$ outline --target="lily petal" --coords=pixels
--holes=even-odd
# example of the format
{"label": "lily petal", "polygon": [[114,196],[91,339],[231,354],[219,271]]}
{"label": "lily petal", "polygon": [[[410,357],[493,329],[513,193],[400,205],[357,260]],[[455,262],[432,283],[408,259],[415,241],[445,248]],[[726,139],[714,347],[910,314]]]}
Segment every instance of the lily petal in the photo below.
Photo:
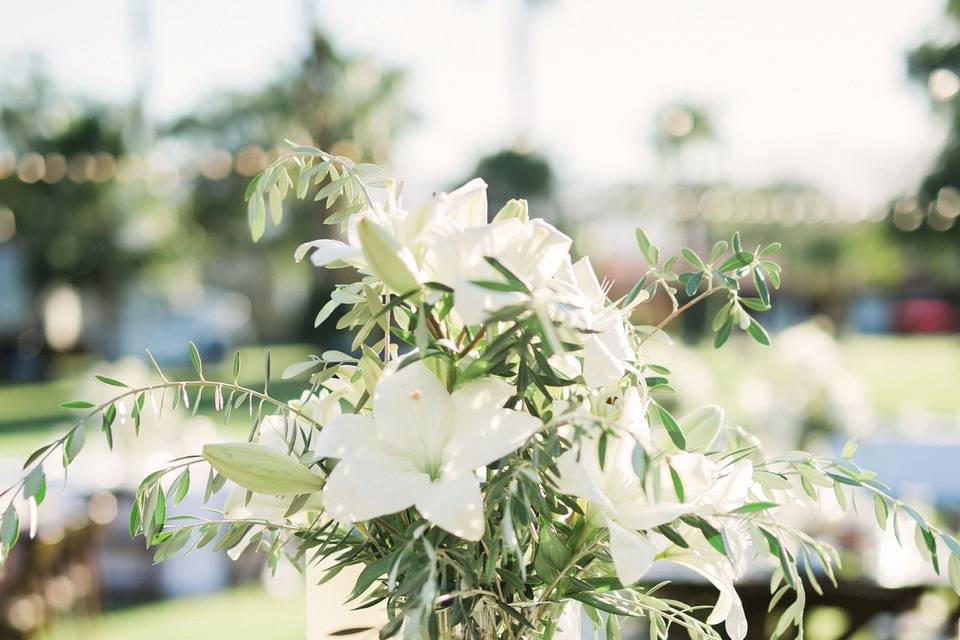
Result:
{"label": "lily petal", "polygon": [[316,266],[321,267],[327,266],[338,261],[343,261],[349,264],[355,264],[361,257],[361,250],[357,247],[334,239],[320,239],[302,244],[295,250],[295,258],[298,262],[302,260],[310,249],[315,249],[310,261]]}
{"label": "lily petal", "polygon": [[[614,506],[594,479],[599,477],[599,473],[591,473],[584,459],[578,460],[578,453],[573,450],[569,450],[560,456],[557,462],[559,476],[556,480],[558,488],[563,492],[596,504],[603,510],[613,511]],[[579,454],[581,458],[585,456],[596,456],[596,452],[584,451]]]}
{"label": "lily petal", "polygon": [[589,257],[583,257],[572,265],[572,270],[575,281],[580,290],[593,302],[602,302],[606,296],[597,278]]}
{"label": "lily petal", "polygon": [[487,195],[487,183],[480,178],[474,178],[462,186],[449,193],[439,195],[439,211],[452,219],[463,228],[481,226],[487,223],[488,210]]}
{"label": "lily petal", "polygon": [[500,378],[490,377],[472,381],[458,389],[452,394],[455,406],[465,405],[475,407],[500,407],[516,392],[514,387]]}
{"label": "lily petal", "polygon": [[430,485],[429,477],[415,468],[405,459],[369,452],[365,452],[340,461],[327,480],[323,492],[324,502],[329,513],[340,522],[352,523],[398,512],[413,506],[417,499]]}
{"label": "lily petal", "polygon": [[313,440],[313,451],[316,456],[339,459],[359,451],[364,445],[375,439],[375,424],[370,417],[353,414],[342,414],[334,417],[319,433]]}
{"label": "lily petal", "polygon": [[417,508],[426,519],[447,531],[466,540],[477,541],[482,537],[485,530],[483,504],[479,482],[473,473],[463,473],[452,479],[444,478],[430,483],[421,491],[416,503]]}
{"label": "lily petal", "polygon": [[669,558],[669,560],[687,567],[704,577],[718,589],[720,595],[714,608],[706,620],[707,624],[714,625],[725,621],[725,629],[732,640],[743,640],[747,632],[747,623],[742,603],[733,584],[732,569],[725,558],[719,558],[711,561],[691,555],[686,555],[680,558]]}
{"label": "lily petal", "polygon": [[488,392],[481,388],[479,396],[470,392],[460,395],[454,394],[454,431],[445,448],[443,458],[451,470],[471,471],[487,465],[517,449],[533,434],[542,427],[542,422],[531,415],[508,409],[490,408],[482,403],[483,396]]}
{"label": "lily petal", "polygon": [[647,572],[653,563],[656,553],[656,548],[652,541],[644,535],[626,528],[607,517],[606,524],[609,531],[610,551],[619,580],[625,586],[631,585],[641,579]]}
{"label": "lily petal", "polygon": [[443,448],[450,436],[453,414],[450,396],[438,379],[421,361],[382,377],[374,394],[373,409],[379,435],[383,442],[400,451],[408,452],[421,461],[439,461]]}
{"label": "lily petal", "polygon": [[612,354],[605,343],[595,334],[590,334],[583,341],[583,350],[584,364],[583,371],[584,379],[588,386],[595,388],[607,386],[617,382],[623,375],[625,368],[623,361]]}

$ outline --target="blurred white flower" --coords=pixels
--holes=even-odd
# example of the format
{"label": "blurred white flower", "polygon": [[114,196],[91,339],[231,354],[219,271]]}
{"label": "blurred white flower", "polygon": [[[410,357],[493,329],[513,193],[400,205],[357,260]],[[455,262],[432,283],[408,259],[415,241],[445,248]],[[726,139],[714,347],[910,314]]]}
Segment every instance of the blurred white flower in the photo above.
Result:
{"label": "blurred white flower", "polygon": [[323,496],[329,513],[342,522],[357,522],[396,512],[415,506],[429,521],[458,536],[470,540],[479,540],[484,531],[483,503],[476,470],[513,452],[543,424],[532,416],[501,407],[515,390],[503,380],[492,378],[471,382],[450,394],[425,364],[418,362],[382,377],[373,396],[373,416],[338,415],[322,430],[315,442],[317,455],[340,459],[327,481]]}

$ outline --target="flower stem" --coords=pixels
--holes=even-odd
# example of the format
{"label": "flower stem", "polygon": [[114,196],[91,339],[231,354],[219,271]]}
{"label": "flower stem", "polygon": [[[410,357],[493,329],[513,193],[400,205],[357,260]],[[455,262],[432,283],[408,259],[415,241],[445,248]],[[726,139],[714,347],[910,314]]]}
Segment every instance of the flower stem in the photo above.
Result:
{"label": "flower stem", "polygon": [[711,287],[682,305],[678,307],[653,328],[654,329],[640,340],[638,346],[641,346],[683,313],[711,295],[722,289],[722,287]]}

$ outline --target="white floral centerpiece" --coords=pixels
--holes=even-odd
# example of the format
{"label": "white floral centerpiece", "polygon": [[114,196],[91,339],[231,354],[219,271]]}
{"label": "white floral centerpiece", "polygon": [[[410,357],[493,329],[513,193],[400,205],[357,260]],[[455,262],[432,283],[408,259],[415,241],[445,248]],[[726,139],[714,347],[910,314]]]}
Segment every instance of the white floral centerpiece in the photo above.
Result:
{"label": "white floral centerpiece", "polygon": [[[329,351],[287,368],[283,377],[307,376],[306,389],[298,400],[286,401],[271,396],[269,358],[263,390],[239,385],[240,359],[235,357],[232,381],[207,378],[199,352],[189,345],[196,378],[174,381],[157,367],[158,381],[137,387],[99,375],[118,395],[101,405],[77,400],[64,406],[88,411],[68,433],[29,456],[22,481],[3,493],[0,553],[9,556],[23,521],[45,499],[45,466],[58,456],[67,467],[82,452],[86,431],[95,421],[111,443],[114,428],[138,429],[144,412],[205,401],[224,414],[248,413],[252,424],[248,442],[212,444],[145,477],[137,492],[129,529],[155,550],[158,561],[209,545],[237,554],[249,548],[262,550],[273,565],[285,556],[325,582],[356,566],[351,606],[381,606],[380,638],[576,638],[579,612],[615,639],[625,617],[644,617],[654,639],[680,626],[694,637],[745,637],[748,623],[734,584],[747,557],[770,557],[772,598],[783,608],[776,635],[803,624],[804,581],[819,591],[816,572],[833,580],[835,550],[778,520],[778,508],[807,497],[849,507],[856,491],[870,497],[880,526],[914,520],[919,551],[960,586],[960,544],[889,494],[887,487],[852,461],[853,445],[838,459],[818,459],[802,452],[769,460],[748,432],[725,424],[723,410],[710,405],[678,418],[670,413],[669,369],[646,358],[642,346],[688,308],[713,295],[727,299],[712,322],[718,348],[739,328],[764,345],[770,339],[753,315],[770,307],[770,288],[779,287],[780,269],[770,258],[780,245],[745,249],[737,234],[704,256],[684,248],[685,272],[637,230],[638,246],[650,269],[624,299],[611,300],[588,258],[571,259],[571,239],[543,220],[529,217],[526,202],[513,200],[490,218],[484,182],[476,180],[409,210],[400,201],[401,184],[379,178],[379,169],[309,147],[295,147],[254,179],[246,192],[254,240],[263,235],[268,218],[278,224],[287,192],[341,207],[326,221],[346,232],[346,241],[322,239],[303,244],[295,254],[319,267],[351,269],[356,279],[337,288],[316,319],[319,325],[339,306],[347,307],[336,328],[355,333],[352,354]],[[674,563],[696,571],[716,587],[720,597],[709,611],[660,596],[661,587],[640,584],[655,563]],[[171,514],[199,472],[206,475],[205,497],[230,488],[223,510],[213,518]],[[634,326],[630,314],[659,290],[669,295],[674,310],[655,327]],[[743,280],[752,280],[755,298],[741,292]],[[382,201],[371,196],[374,188],[385,188]],[[367,630],[362,627],[340,630],[346,636]]]}

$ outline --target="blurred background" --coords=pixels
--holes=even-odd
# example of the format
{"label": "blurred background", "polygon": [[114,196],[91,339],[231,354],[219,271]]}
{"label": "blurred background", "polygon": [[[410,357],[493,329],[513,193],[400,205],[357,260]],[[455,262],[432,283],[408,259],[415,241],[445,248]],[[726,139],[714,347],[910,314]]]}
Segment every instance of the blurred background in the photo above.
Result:
{"label": "blurred background", "polygon": [[[382,165],[404,180],[408,205],[479,175],[487,180],[493,211],[510,197],[526,197],[535,212],[568,232],[621,293],[645,271],[631,233],[639,225],[668,252],[686,245],[702,251],[739,228],[749,245],[782,240],[783,287],[763,321],[776,335],[769,349],[739,339],[715,353],[708,342],[710,307],[698,308],[673,332],[677,343],[649,354],[674,369],[678,410],[716,401],[775,452],[804,447],[830,455],[852,434],[862,439],[855,461],[874,470],[934,521],[956,530],[960,509],[960,155],[960,2],[701,0],[632,3],[562,0],[464,0],[381,3],[370,0],[207,0],[88,0],[82,3],[3,3],[0,19],[0,485],[17,479],[24,456],[70,424],[61,401],[108,396],[90,382],[93,371],[133,382],[149,378],[143,347],[172,369],[189,368],[185,344],[192,339],[211,364],[240,349],[247,362],[261,362],[267,349],[280,368],[321,350],[346,346],[330,321],[315,329],[313,320],[339,274],[292,261],[297,243],[331,234],[316,206],[291,203],[283,224],[255,246],[248,238],[243,201],[244,184],[293,140]],[[119,432],[116,450],[90,447],[73,467],[70,492],[51,489],[35,540],[25,542],[0,574],[0,639],[301,638],[304,629],[301,579],[287,567],[270,576],[251,553],[234,562],[212,552],[157,566],[126,531],[126,511],[139,478],[203,441],[245,432],[247,424],[224,424],[204,405],[145,422],[141,439]],[[828,510],[821,519],[799,514],[804,526],[843,548],[842,587],[811,600],[806,627],[810,638],[956,638],[959,600],[909,545]],[[741,583],[755,638],[772,629],[766,615],[768,567],[755,567]],[[710,603],[709,587],[678,574],[675,595]],[[654,300],[635,319],[652,323],[669,311],[666,300]],[[272,390],[296,398],[298,384],[278,381]]]}

